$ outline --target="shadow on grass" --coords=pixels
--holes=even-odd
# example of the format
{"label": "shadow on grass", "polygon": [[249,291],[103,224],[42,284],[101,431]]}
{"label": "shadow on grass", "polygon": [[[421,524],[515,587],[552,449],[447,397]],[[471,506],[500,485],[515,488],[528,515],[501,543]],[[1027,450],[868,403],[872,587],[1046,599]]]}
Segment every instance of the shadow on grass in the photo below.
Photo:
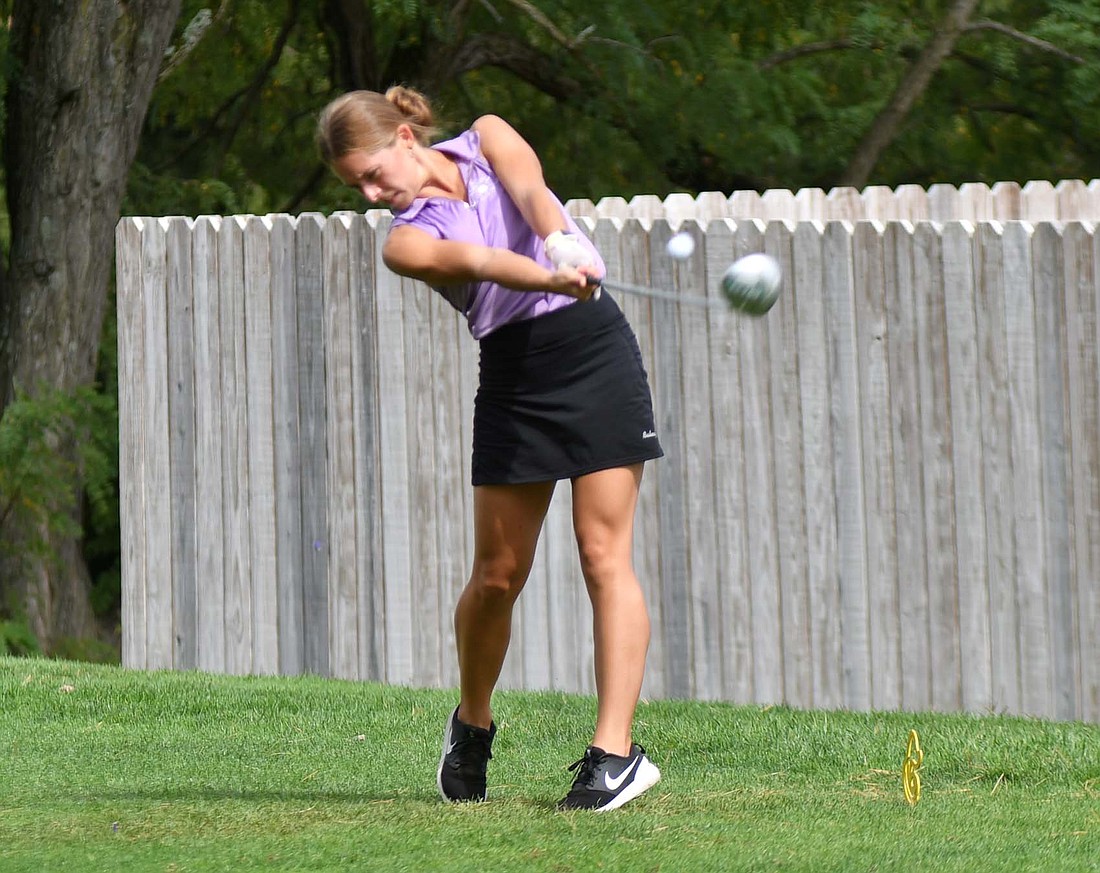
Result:
{"label": "shadow on grass", "polygon": [[350,792],[287,790],[261,790],[208,787],[182,787],[121,790],[100,790],[84,795],[62,795],[71,799],[78,799],[84,802],[144,802],[203,803],[240,801],[254,803],[319,803],[352,805],[403,802],[443,804],[438,794],[432,791]]}
{"label": "shadow on grass", "polygon": [[349,807],[372,806],[387,804],[411,804],[442,809],[466,810],[499,808],[504,805],[523,807],[540,812],[567,814],[557,809],[557,798],[546,799],[509,793],[492,795],[485,803],[451,803],[443,801],[435,790],[425,789],[404,791],[372,792],[368,790],[360,792],[285,790],[236,789],[212,787],[192,787],[162,788],[119,790],[98,790],[93,793],[56,795],[82,803],[195,804],[199,805],[236,802],[269,805],[341,805]]}

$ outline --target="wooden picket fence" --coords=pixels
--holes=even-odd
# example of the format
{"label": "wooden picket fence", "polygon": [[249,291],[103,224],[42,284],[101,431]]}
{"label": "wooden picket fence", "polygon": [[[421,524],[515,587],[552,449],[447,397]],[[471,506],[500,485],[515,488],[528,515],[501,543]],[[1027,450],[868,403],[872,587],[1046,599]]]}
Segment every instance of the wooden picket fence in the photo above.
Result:
{"label": "wooden picket fence", "polygon": [[719,192],[705,192],[695,196],[676,192],[662,199],[653,195],[639,195],[627,200],[620,197],[608,197],[596,202],[575,199],[566,205],[572,214],[593,218],[637,218],[647,222],[663,218],[675,224],[692,218],[703,223],[721,218],[799,221],[858,220],[957,221],[1055,221],[1100,219],[1100,181],[1064,180],[1056,184],[1040,180],[1020,184],[1015,182],[967,183],[957,187],[940,183],[927,189],[916,185],[903,185],[895,189],[875,185],[862,189],[839,187],[826,192],[817,188],[792,190],[738,191],[728,196]]}
{"label": "wooden picket fence", "polygon": [[[594,235],[612,277],[717,300],[717,278],[736,256],[764,249],[780,260],[786,281],[777,307],[759,320],[723,310],[620,295],[649,371],[665,458],[646,467],[634,554],[654,623],[645,695],[830,708],[1003,712],[1100,722],[1100,246],[1096,183],[1044,187],[1045,192],[1075,191],[1076,217],[1022,221],[784,220],[709,215],[718,197],[675,198],[656,219],[652,199],[625,205],[645,215],[601,215],[623,203],[569,204]],[[456,686],[451,613],[471,564],[469,453],[478,350],[458,315],[424,286],[386,271],[379,254],[389,214],[122,219],[117,230],[124,664],[235,673],[311,673],[422,686]],[[569,483],[558,485],[530,581],[521,599],[502,686],[592,693],[590,614],[571,535]],[[663,254],[677,228],[696,236],[695,254],[682,264]]]}

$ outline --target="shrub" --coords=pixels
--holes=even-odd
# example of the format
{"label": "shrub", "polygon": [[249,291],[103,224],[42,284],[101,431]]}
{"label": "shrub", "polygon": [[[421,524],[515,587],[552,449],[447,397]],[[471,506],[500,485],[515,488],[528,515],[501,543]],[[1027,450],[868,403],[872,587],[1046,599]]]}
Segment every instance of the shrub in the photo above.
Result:
{"label": "shrub", "polygon": [[[0,414],[0,558],[10,567],[27,560],[51,561],[57,559],[50,546],[57,538],[81,536],[77,510],[83,497],[87,502],[87,513],[95,517],[117,513],[117,415],[114,398],[86,387],[71,391],[49,388],[32,397],[22,391]],[[0,603],[0,616],[13,620],[14,613],[5,596]],[[12,631],[5,625],[5,635],[21,640],[26,635]],[[0,595],[5,593],[0,579]]]}

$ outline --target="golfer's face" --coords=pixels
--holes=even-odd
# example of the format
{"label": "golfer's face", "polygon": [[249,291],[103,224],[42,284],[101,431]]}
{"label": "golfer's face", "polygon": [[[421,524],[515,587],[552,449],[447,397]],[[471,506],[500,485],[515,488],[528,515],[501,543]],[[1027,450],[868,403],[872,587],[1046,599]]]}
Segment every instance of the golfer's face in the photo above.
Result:
{"label": "golfer's face", "polygon": [[372,204],[383,204],[399,210],[407,207],[415,196],[415,163],[411,157],[409,149],[399,141],[375,152],[353,151],[333,161],[333,169],[344,183],[357,190]]}

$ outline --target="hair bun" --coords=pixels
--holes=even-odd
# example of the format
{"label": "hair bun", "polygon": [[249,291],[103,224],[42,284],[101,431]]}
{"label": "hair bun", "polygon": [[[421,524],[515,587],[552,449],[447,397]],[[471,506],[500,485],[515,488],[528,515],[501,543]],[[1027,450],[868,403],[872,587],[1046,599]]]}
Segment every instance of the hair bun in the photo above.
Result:
{"label": "hair bun", "polygon": [[431,107],[426,97],[414,89],[399,85],[394,85],[385,92],[385,98],[397,108],[399,112],[411,121],[424,128],[433,128],[433,115]]}

